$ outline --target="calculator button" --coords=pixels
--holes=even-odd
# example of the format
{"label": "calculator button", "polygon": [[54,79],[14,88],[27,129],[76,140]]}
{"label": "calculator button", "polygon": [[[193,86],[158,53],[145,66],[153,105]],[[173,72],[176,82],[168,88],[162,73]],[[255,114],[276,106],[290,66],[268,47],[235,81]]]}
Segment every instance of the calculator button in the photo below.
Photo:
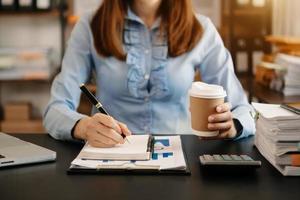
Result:
{"label": "calculator button", "polygon": [[224,159],[219,155],[213,155],[213,157],[214,159],[219,161]]}
{"label": "calculator button", "polygon": [[232,158],[228,155],[220,155],[222,156],[224,160],[228,161],[232,161]]}
{"label": "calculator button", "polygon": [[214,158],[210,155],[203,155],[204,159],[208,161],[214,160],[212,159]]}
{"label": "calculator button", "polygon": [[233,159],[233,160],[237,161],[241,161],[243,159],[239,156],[235,155],[231,155],[231,156]]}
{"label": "calculator button", "polygon": [[241,155],[240,157],[244,160],[248,161],[252,161],[253,159],[247,155]]}

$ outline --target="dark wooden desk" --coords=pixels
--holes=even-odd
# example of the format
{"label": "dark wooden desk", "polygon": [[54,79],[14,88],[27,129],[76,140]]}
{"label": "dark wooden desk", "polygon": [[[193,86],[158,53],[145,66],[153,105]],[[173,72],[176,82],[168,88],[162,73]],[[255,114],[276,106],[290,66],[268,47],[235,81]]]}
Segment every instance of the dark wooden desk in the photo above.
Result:
{"label": "dark wooden desk", "polygon": [[[129,175],[67,175],[66,171],[69,165],[81,148],[82,146],[78,144],[56,141],[46,135],[16,135],[20,138],[56,151],[57,153],[57,161],[53,163],[35,165],[5,169],[0,170],[0,200],[31,199],[49,199],[53,200],[62,199],[66,200],[85,199],[113,199],[132,200],[136,199],[151,200],[155,199],[186,200],[214,199],[261,200],[270,199],[274,200],[291,199],[299,199],[300,193],[299,187],[300,183],[300,177],[284,177],[271,166],[257,151],[253,146],[253,138],[248,139],[236,142],[228,141],[200,141],[194,136],[183,136],[183,141],[187,155],[192,174],[191,176],[163,176]],[[234,175],[221,171],[217,174],[200,169],[199,165],[198,156],[205,153],[245,153],[249,154],[256,159],[262,159],[263,166],[254,173]]]}

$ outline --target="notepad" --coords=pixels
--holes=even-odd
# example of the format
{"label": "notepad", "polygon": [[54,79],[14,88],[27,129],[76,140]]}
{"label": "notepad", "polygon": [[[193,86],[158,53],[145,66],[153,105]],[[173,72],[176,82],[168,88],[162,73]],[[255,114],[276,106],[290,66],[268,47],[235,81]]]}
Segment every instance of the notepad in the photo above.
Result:
{"label": "notepad", "polygon": [[77,157],[83,160],[148,160],[151,158],[151,154],[153,149],[153,137],[149,135],[132,135],[127,137],[127,138],[130,142],[131,143],[126,142],[123,144],[119,144],[113,147],[109,148],[99,148],[93,147],[89,144],[87,143]]}

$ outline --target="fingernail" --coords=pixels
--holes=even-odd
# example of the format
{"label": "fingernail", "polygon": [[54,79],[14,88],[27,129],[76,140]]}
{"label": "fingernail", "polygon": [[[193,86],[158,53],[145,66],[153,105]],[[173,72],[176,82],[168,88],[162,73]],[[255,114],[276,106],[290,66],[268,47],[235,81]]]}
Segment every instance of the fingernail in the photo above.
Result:
{"label": "fingernail", "polygon": [[210,116],[208,119],[209,122],[213,122],[214,118],[215,117]]}
{"label": "fingernail", "polygon": [[217,107],[217,112],[221,112],[222,110],[222,108],[221,107]]}
{"label": "fingernail", "polygon": [[121,127],[117,124],[116,123],[114,128],[118,133],[122,133],[122,131]]}

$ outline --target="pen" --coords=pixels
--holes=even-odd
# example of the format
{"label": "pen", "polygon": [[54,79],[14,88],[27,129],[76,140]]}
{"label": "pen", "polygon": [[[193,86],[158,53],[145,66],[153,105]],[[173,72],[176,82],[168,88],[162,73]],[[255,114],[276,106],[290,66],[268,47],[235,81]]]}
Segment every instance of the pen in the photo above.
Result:
{"label": "pen", "polygon": [[[84,84],[81,84],[80,87],[81,91],[85,94],[91,103],[97,108],[100,113],[110,116],[107,111],[106,111],[102,105],[90,91],[86,88]],[[122,139],[126,139],[127,142],[130,143],[128,139],[124,133],[123,133],[120,135],[124,138]]]}
{"label": "pen", "polygon": [[280,107],[285,109],[298,115],[300,115],[300,109],[297,108],[286,104],[281,104]]}

